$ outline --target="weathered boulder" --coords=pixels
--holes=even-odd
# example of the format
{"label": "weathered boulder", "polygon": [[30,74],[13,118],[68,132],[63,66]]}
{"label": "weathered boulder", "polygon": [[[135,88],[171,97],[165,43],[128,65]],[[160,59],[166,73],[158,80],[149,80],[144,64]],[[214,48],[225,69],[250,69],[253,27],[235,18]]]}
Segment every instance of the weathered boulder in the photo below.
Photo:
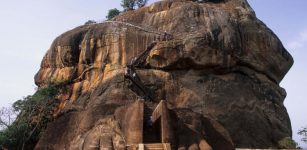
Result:
{"label": "weathered boulder", "polygon": [[[66,91],[59,96],[61,103],[55,114],[58,118],[49,124],[45,133],[37,144],[36,149],[86,149],[89,144],[100,148],[113,146],[114,149],[121,149],[129,143],[137,142],[144,142],[144,135],[146,125],[141,123],[146,121],[146,109],[153,111],[160,100],[165,99],[171,117],[172,131],[175,136],[170,142],[173,149],[232,149],[236,147],[264,148],[273,147],[278,147],[278,141],[292,135],[290,120],[283,102],[286,96],[285,90],[278,85],[293,64],[293,60],[278,38],[265,24],[258,20],[246,0],[209,0],[200,2],[196,1],[161,1],[140,9],[123,13],[112,20],[101,23],[80,26],[57,37],[43,59],[40,70],[35,77],[36,84],[41,87],[51,83],[65,83]],[[137,56],[142,56],[136,69],[137,76],[147,89],[151,91],[154,97],[153,102],[138,102],[137,100],[145,95],[134,83],[124,78],[124,74],[127,67]],[[163,40],[165,31],[171,35],[167,40]],[[149,52],[143,53],[147,48]]]}

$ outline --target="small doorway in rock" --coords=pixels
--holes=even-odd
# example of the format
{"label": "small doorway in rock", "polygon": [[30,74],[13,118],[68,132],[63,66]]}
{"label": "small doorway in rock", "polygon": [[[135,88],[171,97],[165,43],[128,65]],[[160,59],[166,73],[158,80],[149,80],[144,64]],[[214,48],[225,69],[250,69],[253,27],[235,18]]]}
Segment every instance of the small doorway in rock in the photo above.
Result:
{"label": "small doorway in rock", "polygon": [[160,118],[156,120],[157,121],[150,123],[152,124],[147,124],[145,125],[144,123],[143,130],[143,143],[147,144],[150,143],[160,143],[162,142],[161,133],[161,117],[158,117]]}

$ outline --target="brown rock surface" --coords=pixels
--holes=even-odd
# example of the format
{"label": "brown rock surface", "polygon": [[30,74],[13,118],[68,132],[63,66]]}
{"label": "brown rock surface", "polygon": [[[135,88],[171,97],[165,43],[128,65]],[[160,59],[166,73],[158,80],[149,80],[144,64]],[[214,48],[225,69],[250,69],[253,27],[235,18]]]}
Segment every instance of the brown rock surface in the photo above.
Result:
{"label": "brown rock surface", "polygon": [[[145,108],[152,112],[161,99],[165,99],[168,107],[172,132],[175,136],[170,142],[173,149],[233,149],[233,147],[242,147],[259,148],[278,147],[278,140],[292,136],[290,120],[283,103],[286,93],[279,83],[293,64],[292,56],[287,52],[278,38],[264,23],[257,19],[254,12],[245,0],[209,0],[201,3],[194,1],[161,1],[134,11],[129,11],[120,15],[110,22],[80,26],[57,37],[43,59],[40,70],[35,77],[35,82],[40,88],[50,83],[67,83],[67,91],[60,96],[62,102],[56,114],[58,118],[49,124],[47,129],[35,149],[90,149],[94,147],[120,149],[129,144],[142,142],[146,134],[141,134],[146,126],[139,123],[146,122]],[[138,76],[142,82],[152,93],[154,97],[154,102],[141,102],[136,100],[145,95],[124,77],[125,69],[132,59],[140,55],[155,40],[156,42],[144,57],[136,71]],[[172,34],[172,39],[167,41],[156,40],[159,33],[166,31]]]}

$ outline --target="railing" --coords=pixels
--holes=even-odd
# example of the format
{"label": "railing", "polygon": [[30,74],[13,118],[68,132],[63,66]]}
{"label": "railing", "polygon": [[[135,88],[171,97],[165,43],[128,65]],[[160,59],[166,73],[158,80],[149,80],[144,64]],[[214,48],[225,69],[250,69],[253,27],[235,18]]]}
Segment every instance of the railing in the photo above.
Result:
{"label": "railing", "polygon": [[134,67],[141,67],[140,65],[144,62],[149,54],[150,50],[156,45],[156,42],[152,42],[148,47],[147,45],[147,48],[138,56],[136,58],[130,65]]}
{"label": "railing", "polygon": [[114,23],[121,24],[132,27],[136,28],[140,30],[144,30],[143,31],[159,35],[163,35],[163,32],[156,31],[144,28],[145,27],[138,26],[127,22],[119,21],[105,21],[101,23]]}
{"label": "railing", "polygon": [[104,20],[100,21],[95,21],[95,23],[92,23],[88,25],[97,24],[112,23],[116,24],[120,24],[136,28],[137,29],[150,33],[156,34],[159,35],[163,35],[163,32],[162,32],[155,30],[150,29],[139,26],[123,21],[113,21],[107,20]]}

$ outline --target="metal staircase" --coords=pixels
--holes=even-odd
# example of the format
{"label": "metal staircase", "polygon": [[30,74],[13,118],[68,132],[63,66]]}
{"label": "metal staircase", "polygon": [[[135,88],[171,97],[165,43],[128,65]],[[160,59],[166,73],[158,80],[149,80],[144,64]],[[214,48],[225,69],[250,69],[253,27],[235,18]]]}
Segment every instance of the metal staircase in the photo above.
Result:
{"label": "metal staircase", "polygon": [[125,78],[130,80],[141,92],[142,90],[143,96],[144,94],[144,99],[147,100],[153,101],[154,100],[153,93],[150,89],[145,86],[137,74],[136,69],[137,68],[141,68],[144,66],[146,59],[149,54],[150,50],[155,46],[156,42],[154,42],[147,46],[147,47],[143,52],[134,59],[133,59],[129,65],[127,65],[127,69],[125,72]]}
{"label": "metal staircase", "polygon": [[132,84],[136,86],[138,90],[139,89],[142,93],[143,97],[145,100],[153,101],[154,100],[153,95],[149,88],[146,87],[140,79],[136,72],[133,68],[128,67],[127,70],[128,68],[128,73],[125,73],[125,78],[130,80]]}
{"label": "metal staircase", "polygon": [[142,53],[138,55],[134,61],[133,61],[131,65],[135,67],[140,68],[144,67],[144,64],[148,55],[149,55],[149,53],[153,47],[157,44],[157,42],[153,42],[148,46],[147,47]]}

